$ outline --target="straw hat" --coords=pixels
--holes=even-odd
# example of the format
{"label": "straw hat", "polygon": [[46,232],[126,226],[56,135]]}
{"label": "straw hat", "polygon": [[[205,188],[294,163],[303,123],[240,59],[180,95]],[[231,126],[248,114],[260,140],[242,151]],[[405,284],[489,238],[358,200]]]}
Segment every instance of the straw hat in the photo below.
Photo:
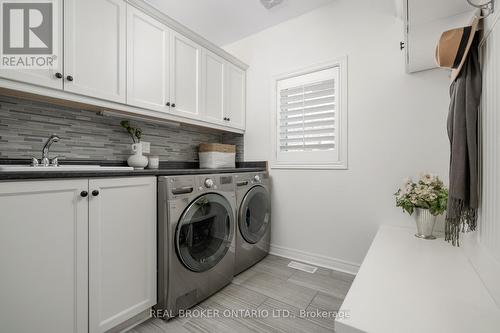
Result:
{"label": "straw hat", "polygon": [[439,67],[449,68],[452,69],[451,79],[455,80],[463,66],[466,60],[479,25],[479,18],[475,17],[471,25],[466,27],[453,29],[442,33],[436,48],[436,61]]}

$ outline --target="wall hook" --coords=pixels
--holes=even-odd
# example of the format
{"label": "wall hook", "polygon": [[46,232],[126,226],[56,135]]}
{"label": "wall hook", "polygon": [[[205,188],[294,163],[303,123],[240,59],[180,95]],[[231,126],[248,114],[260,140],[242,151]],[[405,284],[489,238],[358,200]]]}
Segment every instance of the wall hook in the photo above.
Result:
{"label": "wall hook", "polygon": [[487,14],[483,16],[478,17],[479,19],[483,19],[487,17],[493,13],[494,11],[494,0],[490,0],[486,3],[482,4],[476,4],[474,3],[470,0],[466,0],[469,5],[478,9],[487,11]]}

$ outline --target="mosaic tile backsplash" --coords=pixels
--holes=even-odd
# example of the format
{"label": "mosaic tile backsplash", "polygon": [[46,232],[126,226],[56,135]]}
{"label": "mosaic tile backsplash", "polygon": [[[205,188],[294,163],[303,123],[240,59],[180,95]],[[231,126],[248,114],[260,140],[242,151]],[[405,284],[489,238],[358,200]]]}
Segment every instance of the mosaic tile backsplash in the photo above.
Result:
{"label": "mosaic tile backsplash", "polygon": [[[120,120],[127,120],[126,116],[122,117],[107,116],[91,111],[75,109],[47,103],[0,96],[0,158],[23,159],[34,157],[40,158],[42,148],[45,141],[52,133],[56,133],[61,137],[61,141],[53,144],[51,148],[51,156],[61,156],[61,159],[83,159],[113,161],[125,161],[130,154],[131,139],[120,125]],[[132,120],[130,124],[143,130],[143,141],[151,142],[151,154],[160,156],[160,161],[198,161],[197,147],[200,143],[205,142],[235,144],[237,148],[237,161],[243,161],[243,135],[229,133],[186,125],[179,126],[167,124],[150,123]]]}

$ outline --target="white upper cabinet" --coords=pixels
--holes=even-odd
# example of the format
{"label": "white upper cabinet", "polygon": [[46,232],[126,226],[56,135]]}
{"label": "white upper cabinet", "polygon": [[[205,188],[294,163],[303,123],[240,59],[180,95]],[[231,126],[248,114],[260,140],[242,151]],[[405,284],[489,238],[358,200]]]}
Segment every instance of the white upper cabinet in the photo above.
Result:
{"label": "white upper cabinet", "polygon": [[62,332],[69,333],[88,333],[88,199],[81,196],[81,191],[87,191],[88,180],[57,180],[50,181],[0,182],[0,277],[0,332],[30,333],[34,332],[47,333]]}
{"label": "white upper cabinet", "polygon": [[156,302],[156,177],[138,177],[136,178],[94,179],[89,180],[89,325],[89,333],[100,333],[108,330],[152,307]]}
{"label": "white upper cabinet", "polygon": [[142,116],[242,133],[245,129],[246,65],[196,34],[188,32],[184,27],[168,18],[142,0],[46,0],[53,2],[58,13],[54,28],[57,32],[53,47],[59,55],[56,67],[50,70],[38,70],[0,69],[0,87],[49,97],[71,101]]}
{"label": "white upper cabinet", "polygon": [[191,117],[196,116],[200,114],[201,62],[201,47],[197,44],[189,39],[173,31],[171,41],[170,100],[170,105],[173,112],[180,115]]}
{"label": "white upper cabinet", "polygon": [[[55,39],[53,42],[53,54],[58,56],[56,67],[49,69],[6,69],[0,68],[0,77],[22,82],[24,82],[40,86],[58,89],[62,89],[63,85],[62,75],[63,69],[63,61],[62,56],[63,52],[63,0],[50,0],[44,2],[50,2],[53,4],[56,14],[53,22],[54,24],[53,28],[56,32],[54,35]],[[3,8],[0,8],[0,17],[3,17]],[[61,74],[60,79],[56,75],[57,73]],[[3,43],[2,36],[0,36],[0,42]]]}
{"label": "white upper cabinet", "polygon": [[84,95],[117,102],[126,103],[126,3],[122,0],[65,0],[64,17],[64,90]]}
{"label": "white upper cabinet", "polygon": [[225,60],[211,52],[207,50],[203,50],[202,75],[202,80],[203,84],[202,89],[203,101],[202,106],[204,117],[209,121],[219,122],[219,123],[224,121],[224,95],[225,73]]}
{"label": "white upper cabinet", "polygon": [[245,125],[246,95],[246,73],[239,68],[229,63],[228,63],[226,67],[225,101],[224,117],[229,126],[238,127],[236,128],[244,129]]}
{"label": "white upper cabinet", "polygon": [[443,32],[451,29],[469,25],[474,15],[474,8],[468,4],[465,0],[461,1],[448,0],[444,1],[426,0],[395,0],[398,11],[398,16],[404,20],[406,71],[410,73],[436,68],[435,54],[436,44]]}
{"label": "white upper cabinet", "polygon": [[163,24],[131,6],[128,6],[127,35],[127,104],[159,111],[168,111],[169,93],[169,67],[170,51],[169,46],[171,30]]}

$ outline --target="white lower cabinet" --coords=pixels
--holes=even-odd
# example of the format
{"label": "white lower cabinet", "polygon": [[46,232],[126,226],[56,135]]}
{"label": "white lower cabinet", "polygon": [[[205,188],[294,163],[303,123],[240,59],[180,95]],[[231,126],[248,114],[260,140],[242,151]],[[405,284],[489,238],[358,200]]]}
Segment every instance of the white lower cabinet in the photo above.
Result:
{"label": "white lower cabinet", "polygon": [[100,179],[90,180],[89,185],[90,198],[89,217],[89,312],[90,333],[103,332],[129,319],[156,304],[156,178]]}
{"label": "white lower cabinet", "polygon": [[50,333],[59,332],[88,333],[103,332],[122,323],[154,305],[156,301],[156,177],[151,177],[7,182],[0,182],[0,332],[33,333]]}
{"label": "white lower cabinet", "polygon": [[35,332],[46,333],[62,332],[69,333],[88,333],[88,199],[80,196],[80,192],[88,190],[88,180],[57,180],[48,181],[6,182],[0,184],[0,332],[31,333]]}

